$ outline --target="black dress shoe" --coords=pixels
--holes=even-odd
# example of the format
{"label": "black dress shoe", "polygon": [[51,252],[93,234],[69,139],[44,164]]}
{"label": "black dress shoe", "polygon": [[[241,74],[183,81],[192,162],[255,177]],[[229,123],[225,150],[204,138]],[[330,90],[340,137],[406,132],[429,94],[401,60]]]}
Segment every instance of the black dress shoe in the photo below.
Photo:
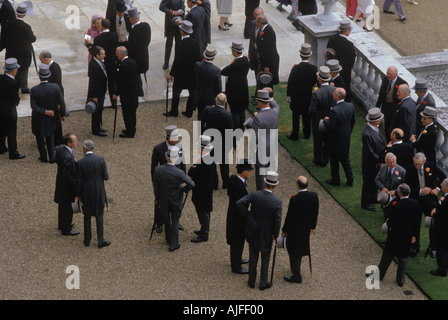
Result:
{"label": "black dress shoe", "polygon": [[239,274],[248,274],[249,272],[248,270],[243,268],[238,268],[240,269],[232,270],[232,273]]}
{"label": "black dress shoe", "polygon": [[403,22],[407,20],[406,17],[404,17],[404,16],[400,18],[400,21]]}
{"label": "black dress shoe", "polygon": [[105,241],[98,245],[99,248],[102,248],[110,245],[111,243],[111,241]]}
{"label": "black dress shoe", "polygon": [[340,184],[341,183],[333,180],[332,180],[325,180],[325,183],[330,184],[328,185],[339,186]]}
{"label": "black dress shoe", "polygon": [[18,152],[17,152],[14,154],[9,156],[10,159],[13,160],[18,159],[22,159],[26,157],[26,155],[22,154],[21,154]]}
{"label": "black dress shoe", "polygon": [[106,131],[107,133],[107,129],[105,129],[101,128],[100,131],[101,132],[105,133]]}
{"label": "black dress shoe", "polygon": [[181,224],[178,224],[178,229],[182,231],[185,229]]}
{"label": "black dress shoe", "polygon": [[262,287],[261,285],[259,288],[259,290],[262,291],[266,289],[268,289],[272,287],[272,284],[271,283],[267,283],[266,285]]}
{"label": "black dress shoe", "polygon": [[80,232],[73,230],[72,230],[67,233],[62,233],[62,235],[67,236],[74,236],[80,234]]}
{"label": "black dress shoe", "polygon": [[201,235],[202,234],[200,230],[196,230],[193,232],[197,235]]}
{"label": "black dress shoe", "polygon": [[126,133],[122,133],[118,135],[120,136],[118,137],[125,138],[134,138],[134,136],[132,135],[130,135]]}
{"label": "black dress shoe", "polygon": [[346,181],[346,185],[351,186],[353,186],[353,179],[348,180]]}
{"label": "black dress shoe", "polygon": [[390,10],[387,10],[383,9],[383,12],[389,14],[394,14],[396,13]]}
{"label": "black dress shoe", "polygon": [[255,284],[253,284],[248,282],[248,286],[253,289],[254,287],[255,289]]}
{"label": "black dress shoe", "polygon": [[5,148],[0,149],[0,154],[4,154],[5,153],[9,150],[6,146]]}
{"label": "black dress shoe", "polygon": [[96,136],[105,137],[108,135],[104,132],[100,131],[97,132],[93,132],[92,134]]}
{"label": "black dress shoe", "polygon": [[192,113],[189,113],[185,111],[181,113],[183,114],[183,115],[189,118],[191,118],[192,117]]}
{"label": "black dress shoe", "polygon": [[90,241],[84,241],[84,244],[86,247],[90,245]]}
{"label": "black dress shoe", "polygon": [[163,71],[164,70],[168,69],[169,66],[168,63],[164,63],[162,69],[163,67]]}
{"label": "black dress shoe", "polygon": [[298,139],[298,137],[294,135],[290,134],[289,133],[286,137],[290,140],[297,141]]}
{"label": "black dress shoe", "polygon": [[170,110],[169,112],[165,112],[164,111],[163,116],[168,117],[178,117],[178,114],[176,113],[172,113]]}
{"label": "black dress shoe", "polygon": [[302,281],[301,279],[297,279],[292,276],[284,276],[284,280],[291,283],[301,283]]}
{"label": "black dress shoe", "polygon": [[43,159],[40,157],[38,157],[38,160],[44,163],[47,163],[49,161],[47,159]]}
{"label": "black dress shoe", "polygon": [[208,241],[208,238],[207,237],[199,236],[190,240],[192,241],[190,242],[197,243],[204,242]]}
{"label": "black dress shoe", "polygon": [[374,212],[375,211],[377,210],[371,205],[367,205],[369,206],[363,207],[363,209]]}
{"label": "black dress shoe", "polygon": [[445,277],[447,276],[447,274],[443,274],[440,272],[438,271],[440,270],[432,270],[434,271],[430,271],[430,274],[434,276],[438,276]]}
{"label": "black dress shoe", "polygon": [[179,244],[173,248],[170,248],[169,251],[171,252],[176,250],[180,248],[180,244]]}
{"label": "black dress shoe", "polygon": [[249,260],[243,259],[242,258],[241,264],[245,264],[249,263]]}
{"label": "black dress shoe", "polygon": [[163,230],[163,226],[161,225],[156,227],[156,231],[157,233],[161,233]]}

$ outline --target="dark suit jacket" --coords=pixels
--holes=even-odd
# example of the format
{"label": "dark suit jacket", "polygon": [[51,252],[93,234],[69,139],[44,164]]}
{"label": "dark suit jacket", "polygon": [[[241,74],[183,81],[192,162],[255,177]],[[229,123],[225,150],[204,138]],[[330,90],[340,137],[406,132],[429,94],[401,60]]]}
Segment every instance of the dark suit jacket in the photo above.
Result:
{"label": "dark suit jacket", "polygon": [[[57,84],[46,82],[41,82],[39,85],[35,86],[31,89],[30,101],[32,112],[32,133],[37,137],[47,137],[52,136],[59,122],[59,117],[66,114],[66,105],[61,90]],[[46,110],[54,110],[54,116],[52,117],[45,114]]]}
{"label": "dark suit jacket", "polygon": [[[206,106],[204,110],[202,115],[201,124],[204,130],[211,129],[215,129],[219,131],[221,136],[221,141],[222,147],[220,151],[222,153],[220,159],[215,159],[216,163],[228,163],[227,154],[233,146],[233,139],[229,141],[225,140],[226,134],[226,129],[233,130],[233,122],[231,113],[222,107],[217,106]],[[216,145],[214,151],[214,155],[216,158]],[[229,144],[229,147],[226,147],[226,144]],[[215,137],[212,142],[215,141]]]}
{"label": "dark suit jacket", "polygon": [[348,102],[343,101],[335,105],[330,112],[329,116],[329,120],[323,122],[328,131],[328,142],[330,153],[331,154],[338,159],[344,160],[349,158],[350,141],[351,135],[355,122],[355,110],[353,104]]}
{"label": "dark suit jacket", "polygon": [[116,86],[116,95],[119,95],[122,99],[124,98],[137,100],[138,105],[138,96],[144,96],[141,79],[136,61],[130,58],[127,58],[117,63]]}
{"label": "dark suit jacket", "polygon": [[340,74],[330,81],[332,82],[335,87],[344,88],[346,87],[343,77]]}
{"label": "dark suit jacket", "polygon": [[386,153],[390,152],[394,154],[396,156],[397,160],[397,164],[401,165],[404,169],[405,168],[410,165],[413,164],[414,148],[412,143],[408,141],[404,141],[401,143],[394,144],[390,147],[386,146],[384,150],[382,159],[383,159],[381,162],[384,162],[384,156],[385,158]]}
{"label": "dark suit jacket", "polygon": [[51,75],[49,79],[48,77],[48,82],[57,84],[59,87],[63,95],[64,95],[64,89],[62,83],[62,72],[60,67],[59,64],[53,61],[50,66],[49,69],[51,73]]}
{"label": "dark suit jacket", "polygon": [[[162,165],[167,163],[166,157],[166,153],[168,150],[167,142],[165,141],[155,145],[152,152],[151,161],[151,176],[152,180],[154,179],[154,175],[155,169],[157,166]],[[184,161],[183,161],[175,166],[180,169],[185,173],[186,173],[186,167]]]}
{"label": "dark suit jacket", "polygon": [[428,93],[428,94],[422,101],[419,97],[416,102],[416,133],[418,134],[423,126],[421,122],[421,117],[420,113],[424,110],[426,106],[430,106],[436,108],[436,104],[435,100],[431,94],[432,93]]}
{"label": "dark suit jacket", "polygon": [[[114,12],[114,14],[110,19],[110,26],[109,30],[112,32],[117,32],[117,19],[116,12]],[[123,17],[122,24],[123,22],[125,23],[127,32],[130,32],[131,28],[132,30],[132,25],[130,21],[129,15],[126,12]]]}
{"label": "dark suit jacket", "polygon": [[286,245],[288,253],[298,256],[305,256],[310,254],[310,244],[309,239],[311,230],[316,228],[319,209],[319,201],[317,193],[309,191],[302,191],[290,198],[290,199],[282,232],[286,234]]}
{"label": "dark suit jacket", "polygon": [[197,40],[191,37],[187,37],[175,43],[175,51],[174,60],[171,68],[170,75],[173,77],[176,84],[181,86],[185,88],[190,87],[194,87],[196,82],[195,67],[195,63],[201,60],[201,56],[203,56],[199,54],[199,46]]}
{"label": "dark suit jacket", "polygon": [[281,223],[282,211],[282,204],[281,200],[273,195],[273,193],[266,190],[261,191],[253,191],[236,202],[237,211],[245,218],[245,235],[248,243],[253,249],[264,252],[271,250],[273,238],[277,238],[279,233]]}
{"label": "dark suit jacket", "polygon": [[207,29],[206,25],[207,15],[203,7],[197,6],[195,8],[191,9],[189,13],[186,13],[185,20],[190,21],[193,25],[193,34],[190,36],[198,42],[199,50],[200,55],[202,56],[204,50],[205,50],[207,42]]}
{"label": "dark suit jacket", "polygon": [[195,88],[194,95],[193,106],[195,107],[199,106],[203,108],[208,105],[212,105],[215,103],[215,99],[218,94],[222,92],[221,70],[216,66],[212,63],[203,61],[195,62],[195,66],[194,68],[196,76]]}
{"label": "dark suit jacket", "polygon": [[170,13],[173,11],[177,11],[181,9],[185,12],[185,5],[184,0],[162,0],[159,6],[159,10],[165,13],[165,18],[164,33],[165,37],[175,36],[179,34],[179,27],[172,23],[172,19],[174,16]]}
{"label": "dark suit jacket", "polygon": [[382,159],[382,155],[385,144],[381,133],[377,134],[367,123],[362,134],[362,141],[363,145],[362,154],[362,168],[363,180],[366,181],[373,182],[376,176],[378,171],[377,164],[381,163]]}
{"label": "dark suit jacket", "polygon": [[335,50],[336,55],[336,59],[338,59],[340,64],[342,67],[341,75],[344,79],[348,86],[348,82],[347,79],[350,79],[351,75],[351,70],[353,67],[356,57],[356,53],[354,48],[354,44],[350,40],[343,36],[338,35],[330,38],[327,44],[327,48],[331,48]]}
{"label": "dark suit jacket", "polygon": [[107,76],[103,70],[98,62],[94,58],[93,57],[89,63],[88,70],[88,74],[89,80],[87,98],[94,98],[103,99],[107,90]]}
{"label": "dark suit jacket", "polygon": [[227,77],[227,80],[225,84],[225,92],[227,96],[227,100],[229,105],[232,112],[239,112],[244,110],[248,107],[249,103],[249,93],[247,77],[249,70],[249,61],[247,57],[243,56],[240,58],[234,59],[232,63],[225,67],[221,71],[221,75]]}
{"label": "dark suit jacket", "polygon": [[314,123],[319,123],[320,119],[322,119],[327,116],[329,116],[331,108],[336,104],[333,98],[333,93],[336,88],[330,85],[322,85],[314,92],[312,96],[310,105],[309,110],[311,117]]}
{"label": "dark suit jacket", "polygon": [[109,90],[112,91],[111,94],[115,93],[115,89],[116,67],[116,49],[119,45],[118,38],[118,33],[110,31],[106,32],[103,32],[94,38],[94,45],[102,47],[105,51],[106,57],[105,55],[104,62],[110,84],[113,83],[113,87],[109,86]]}
{"label": "dark suit jacket", "polygon": [[211,17],[211,10],[212,12],[210,0],[201,0],[199,6],[203,8],[206,15],[205,23],[204,27],[206,44],[207,43],[211,43],[211,25],[210,21]]}
{"label": "dark suit jacket", "polygon": [[77,164],[73,155],[66,146],[62,146],[56,149],[56,155],[55,159],[57,164],[57,171],[55,191],[54,197],[54,201],[59,204],[65,204],[70,203],[74,201],[77,194],[78,183],[77,172]]}
{"label": "dark suit jacket", "polygon": [[[37,40],[31,28],[27,23],[22,20],[15,19],[8,22],[6,29],[6,33],[5,46],[6,48],[5,59],[12,57],[17,59],[22,68],[27,68],[31,65],[32,57],[32,51],[33,49],[32,44]],[[5,36],[2,27],[2,39],[4,35]]]}
{"label": "dark suit jacket", "polygon": [[139,73],[146,73],[149,69],[149,51],[148,47],[151,41],[151,28],[149,24],[145,22],[141,22],[133,27],[129,33],[128,44],[127,43],[128,53],[129,57],[133,59],[137,62],[139,69]]}
{"label": "dark suit jacket", "polygon": [[316,78],[317,66],[313,65],[308,62],[301,62],[293,67],[288,78],[287,91],[286,95],[291,97],[291,101],[290,106],[291,110],[299,112],[302,114],[309,112],[309,108],[313,92],[312,90],[316,82]]}
{"label": "dark suit jacket", "polygon": [[[428,161],[426,161],[423,167],[424,176],[425,178],[425,186],[433,189],[440,186],[440,184],[446,177],[444,173],[434,164]],[[420,187],[418,177],[418,172],[414,165],[411,165],[406,168],[406,176],[405,183],[407,183],[411,189],[410,197],[414,199],[418,199],[419,195]]]}
{"label": "dark suit jacket", "polygon": [[[2,26],[2,34],[6,35],[6,30],[7,22],[16,18],[16,14],[14,9],[10,2],[6,0],[4,0],[0,8],[0,23]],[[3,37],[4,36],[0,37],[0,50],[1,52],[4,48],[6,44],[5,39],[6,41],[6,37],[7,36]]]}
{"label": "dark suit jacket", "polygon": [[434,236],[437,244],[446,250],[448,250],[448,198],[446,195],[444,201],[442,201],[441,205],[437,207],[436,211],[433,216],[434,228]]}
{"label": "dark suit jacket", "polygon": [[109,176],[106,163],[103,157],[88,152],[83,158],[78,161],[78,172],[79,186],[78,195],[81,196],[81,200],[83,204],[83,213],[88,216],[93,216],[98,217],[103,215],[106,201],[106,194],[104,182],[108,180]]}
{"label": "dark suit jacket", "polygon": [[318,10],[317,7],[316,0],[303,0],[299,2],[299,11],[303,14],[301,15],[306,15],[317,14]]}
{"label": "dark suit jacket", "polygon": [[236,175],[229,176],[229,179],[227,189],[227,195],[229,198],[227,214],[226,223],[226,238],[229,245],[242,239],[244,239],[244,219],[241,215],[236,208],[236,202],[240,199],[248,194],[248,191],[243,181]]}
{"label": "dark suit jacket", "polygon": [[[378,99],[376,105],[376,107],[381,108],[382,105],[385,101],[387,94],[387,89],[389,84],[389,80],[385,76],[382,81],[381,87],[379,92]],[[400,101],[396,95],[399,85],[403,84],[407,84],[407,82],[403,79],[397,75],[397,79],[395,83],[393,88],[390,89],[393,90],[393,100],[396,107]]]}
{"label": "dark suit jacket", "polygon": [[401,128],[404,133],[403,140],[408,141],[412,134],[415,134],[416,124],[416,111],[415,102],[409,97],[404,99],[398,103],[398,108],[391,120],[390,126],[391,130],[395,128]]}
{"label": "dark suit jacket", "polygon": [[416,200],[409,198],[402,199],[397,201],[393,201],[391,206],[389,220],[387,221],[388,229],[388,233],[386,243],[386,248],[390,250],[398,257],[408,257],[410,253],[412,236],[417,236],[420,232],[419,228],[420,224],[419,222],[421,215],[418,202]]}
{"label": "dark suit jacket", "polygon": [[422,127],[420,132],[416,135],[417,140],[413,143],[414,149],[415,147],[416,152],[421,152],[425,154],[427,161],[434,163],[437,163],[436,156],[436,148],[435,148],[437,137],[437,126],[433,123],[426,128]]}
{"label": "dark suit jacket", "polygon": [[201,158],[200,162],[195,164],[189,168],[187,175],[191,177],[195,184],[192,195],[192,200],[195,206],[200,210],[205,212],[209,212],[213,211],[213,166],[210,164],[211,160],[209,155],[205,155],[205,156]]}
{"label": "dark suit jacket", "polygon": [[17,121],[17,107],[20,101],[20,98],[17,85],[14,79],[3,73],[0,77],[0,95],[1,99],[0,110],[0,121],[4,121],[8,122],[12,120],[13,121]]}
{"label": "dark suit jacket", "polygon": [[255,42],[257,46],[257,49],[259,61],[259,71],[263,71],[265,67],[269,67],[269,71],[273,76],[272,82],[274,85],[279,83],[279,74],[278,76],[280,59],[279,55],[277,51],[276,40],[276,35],[274,30],[271,25],[268,24],[261,33],[261,29],[256,38]]}

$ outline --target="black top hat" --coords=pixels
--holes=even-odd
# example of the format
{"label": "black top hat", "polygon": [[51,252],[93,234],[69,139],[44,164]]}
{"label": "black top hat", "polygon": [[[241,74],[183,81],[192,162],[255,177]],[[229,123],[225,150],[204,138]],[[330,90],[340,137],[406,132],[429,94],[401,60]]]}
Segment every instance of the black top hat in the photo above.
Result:
{"label": "black top hat", "polygon": [[246,170],[252,170],[254,169],[250,163],[249,163],[248,159],[244,159],[244,163],[238,163],[236,167],[237,170],[245,171]]}

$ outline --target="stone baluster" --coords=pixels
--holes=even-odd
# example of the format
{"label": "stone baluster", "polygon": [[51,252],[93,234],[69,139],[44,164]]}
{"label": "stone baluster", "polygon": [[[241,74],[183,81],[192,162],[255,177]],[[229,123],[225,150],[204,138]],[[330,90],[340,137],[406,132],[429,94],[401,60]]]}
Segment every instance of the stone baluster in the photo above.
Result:
{"label": "stone baluster", "polygon": [[443,142],[440,147],[441,157],[439,160],[439,162],[443,167],[446,170],[448,167],[448,132],[444,130],[442,129],[444,128],[439,127],[439,131],[443,131]]}

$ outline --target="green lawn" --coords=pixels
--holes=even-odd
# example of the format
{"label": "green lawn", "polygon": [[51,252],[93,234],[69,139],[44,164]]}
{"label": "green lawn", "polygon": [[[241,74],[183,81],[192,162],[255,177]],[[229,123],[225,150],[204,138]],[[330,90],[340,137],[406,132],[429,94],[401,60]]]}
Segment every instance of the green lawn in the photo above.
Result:
{"label": "green lawn", "polygon": [[[289,152],[333,197],[366,231],[379,245],[381,240],[385,240],[385,235],[380,231],[383,223],[383,212],[378,204],[373,205],[378,209],[373,213],[361,208],[360,198],[362,186],[362,172],[361,168],[362,146],[362,132],[366,122],[363,110],[357,108],[357,116],[355,126],[352,133],[350,152],[350,158],[354,176],[354,182],[353,187],[346,186],[344,173],[341,166],[341,185],[337,187],[328,185],[324,181],[331,178],[329,164],[324,168],[314,165],[312,161],[313,157],[313,145],[312,138],[305,140],[301,131],[299,141],[291,141],[285,136],[291,132],[292,113],[286,100],[286,83],[281,83],[274,88],[274,97],[280,106],[279,133],[279,143],[286,148]],[[436,300],[443,300],[448,299],[448,277],[444,278],[432,276],[428,272],[437,269],[436,259],[424,258],[428,243],[428,228],[424,227],[424,222],[422,219],[421,244],[420,253],[414,258],[408,258],[407,274],[426,294],[430,298]],[[256,108],[251,106],[249,111],[254,112]],[[254,92],[254,88],[250,88],[249,92]],[[377,259],[379,264],[380,255],[373,260]]]}

